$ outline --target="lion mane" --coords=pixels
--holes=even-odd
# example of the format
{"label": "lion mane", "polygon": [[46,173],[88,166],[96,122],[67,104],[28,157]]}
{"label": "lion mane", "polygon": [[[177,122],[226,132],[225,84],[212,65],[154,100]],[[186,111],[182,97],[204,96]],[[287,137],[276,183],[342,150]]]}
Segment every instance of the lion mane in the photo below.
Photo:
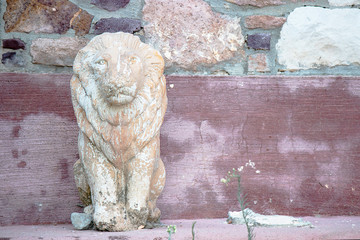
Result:
{"label": "lion mane", "polygon": [[[75,59],[73,68],[74,74],[71,80],[71,91],[73,104],[76,116],[80,129],[99,150],[116,166],[120,167],[122,163],[127,161],[135,156],[154,138],[159,136],[160,127],[162,123],[166,109],[167,104],[166,87],[166,81],[163,75],[164,62],[159,52],[153,49],[148,45],[141,42],[139,38],[133,35],[125,33],[104,33],[104,34],[94,37],[87,46],[80,50]],[[125,49],[125,51],[135,52],[140,59],[142,65],[143,73],[142,79],[136,79],[134,80],[142,82],[132,101],[122,105],[110,104],[101,92],[100,82],[107,79],[102,79],[94,72],[94,62],[97,55],[109,48],[116,49]],[[125,73],[120,73],[120,79],[129,78]],[[118,53],[123,54],[123,50]],[[120,57],[117,61],[121,61]],[[105,78],[110,75],[108,73]]]}

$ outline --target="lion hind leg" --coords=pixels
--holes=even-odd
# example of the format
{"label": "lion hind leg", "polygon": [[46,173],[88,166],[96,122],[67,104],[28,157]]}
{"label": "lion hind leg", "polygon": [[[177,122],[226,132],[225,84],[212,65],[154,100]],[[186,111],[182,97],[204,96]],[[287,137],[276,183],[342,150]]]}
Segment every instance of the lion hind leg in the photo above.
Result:
{"label": "lion hind leg", "polygon": [[159,158],[158,162],[158,166],[155,170],[154,168],[154,173],[152,177],[150,188],[149,205],[150,210],[148,218],[148,222],[156,222],[160,219],[161,211],[156,207],[156,203],[157,199],[163,190],[165,185],[165,181],[166,175],[165,168],[162,160]]}
{"label": "lion hind leg", "polygon": [[80,196],[80,200],[81,200],[85,207],[91,205],[92,201],[91,200],[91,192],[89,184],[88,184],[83,165],[80,159],[76,161],[73,167],[74,176],[77,188]]}

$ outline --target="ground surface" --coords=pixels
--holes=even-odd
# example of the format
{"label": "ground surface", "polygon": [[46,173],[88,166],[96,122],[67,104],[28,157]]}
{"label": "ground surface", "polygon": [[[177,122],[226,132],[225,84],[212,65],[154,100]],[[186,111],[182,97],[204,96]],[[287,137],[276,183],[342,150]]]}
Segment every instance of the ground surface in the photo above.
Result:
{"label": "ground surface", "polygon": [[[76,230],[70,225],[42,225],[38,226],[4,226],[0,227],[0,239],[62,239],[98,239],[121,240],[168,240],[168,235],[166,231],[166,227],[149,230],[145,229],[123,233],[109,232],[99,232],[91,230],[82,231]],[[303,219],[312,223],[314,228],[283,227],[279,228],[259,227],[255,229],[256,237],[257,240],[268,239],[290,239],[294,240],[299,239],[360,239],[360,217],[304,217]],[[232,240],[247,239],[246,227],[242,225],[234,225],[226,224],[224,219],[198,219],[195,228],[195,239],[200,240]],[[192,224],[195,220],[163,220],[164,224],[177,226],[177,232],[173,235],[171,239],[176,240],[192,240],[191,228]]]}

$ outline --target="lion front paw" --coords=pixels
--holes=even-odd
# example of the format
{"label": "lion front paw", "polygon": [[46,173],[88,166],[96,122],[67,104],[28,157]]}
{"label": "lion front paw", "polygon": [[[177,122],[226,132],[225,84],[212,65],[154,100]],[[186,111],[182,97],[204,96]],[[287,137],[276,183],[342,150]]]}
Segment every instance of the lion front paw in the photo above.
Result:
{"label": "lion front paw", "polygon": [[96,206],[95,209],[93,218],[96,229],[103,231],[127,231],[137,229],[132,226],[132,225],[126,215],[127,215],[125,209],[121,207],[113,206]]}

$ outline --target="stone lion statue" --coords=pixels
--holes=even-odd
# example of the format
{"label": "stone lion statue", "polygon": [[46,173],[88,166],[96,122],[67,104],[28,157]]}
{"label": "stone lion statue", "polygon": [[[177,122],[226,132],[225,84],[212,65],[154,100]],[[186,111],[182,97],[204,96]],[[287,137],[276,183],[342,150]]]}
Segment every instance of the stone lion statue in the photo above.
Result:
{"label": "stone lion statue", "polygon": [[74,74],[71,80],[71,90],[73,106],[80,131],[78,139],[79,154],[80,158],[74,165],[74,175],[81,199],[90,211],[96,228],[100,230],[115,231],[124,231],[142,228],[148,223],[153,223],[159,220],[160,211],[156,206],[156,200],[164,188],[165,180],[165,171],[163,163],[160,157],[160,147],[159,132],[167,106],[166,81],[163,75],[164,62],[159,52],[148,45],[141,42],[138,37],[125,33],[105,33],[93,38],[77,55],[74,62]]}

